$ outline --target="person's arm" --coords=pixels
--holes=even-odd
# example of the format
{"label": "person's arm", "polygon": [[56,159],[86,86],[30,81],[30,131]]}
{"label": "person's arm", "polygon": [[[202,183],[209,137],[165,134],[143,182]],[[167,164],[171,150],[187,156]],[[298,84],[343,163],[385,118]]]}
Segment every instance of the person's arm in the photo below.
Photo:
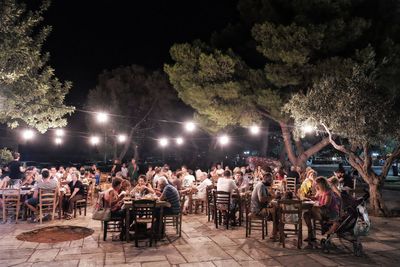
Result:
{"label": "person's arm", "polygon": [[69,199],[71,199],[79,192],[80,188],[75,188],[71,195]]}
{"label": "person's arm", "polygon": [[146,187],[148,191],[152,194],[156,193],[155,192],[150,183],[148,183]]}
{"label": "person's arm", "polygon": [[165,197],[166,193],[165,195],[166,191],[165,188],[163,192],[162,192],[160,197],[158,198],[162,201],[166,200],[166,195]]}

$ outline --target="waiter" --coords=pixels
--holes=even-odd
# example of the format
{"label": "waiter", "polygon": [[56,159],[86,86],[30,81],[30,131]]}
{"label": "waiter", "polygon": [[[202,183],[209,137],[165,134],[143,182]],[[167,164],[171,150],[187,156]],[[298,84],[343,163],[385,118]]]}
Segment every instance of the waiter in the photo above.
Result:
{"label": "waiter", "polygon": [[25,169],[23,167],[20,161],[20,153],[16,152],[14,152],[13,155],[13,160],[8,164],[9,174],[11,185],[15,185],[16,184],[21,183],[21,180],[23,177]]}

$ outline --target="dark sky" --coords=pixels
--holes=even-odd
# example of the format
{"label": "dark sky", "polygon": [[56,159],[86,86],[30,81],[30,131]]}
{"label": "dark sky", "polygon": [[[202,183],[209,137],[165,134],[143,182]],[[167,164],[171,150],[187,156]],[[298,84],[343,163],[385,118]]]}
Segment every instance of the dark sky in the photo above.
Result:
{"label": "dark sky", "polygon": [[74,86],[68,100],[72,104],[81,106],[88,90],[95,86],[97,75],[104,69],[111,69],[123,65],[137,64],[153,69],[162,68],[163,64],[169,60],[169,48],[175,43],[192,41],[196,39],[208,40],[212,32],[221,29],[237,18],[236,1],[230,0],[208,0],[194,1],[152,0],[141,1],[127,0],[104,0],[100,1],[84,0],[53,0],[52,5],[45,15],[45,23],[52,26],[53,30],[46,42],[45,50],[50,52],[51,56],[50,64],[56,69],[57,76],[63,80],[69,80],[73,82]]}
{"label": "dark sky", "polygon": [[[141,65],[151,69],[162,69],[164,63],[169,62],[169,49],[175,43],[190,42],[196,39],[208,41],[212,33],[222,29],[229,23],[237,21],[236,0],[203,0],[199,1],[151,0],[140,1],[130,0],[53,0],[51,6],[44,16],[44,24],[52,26],[52,32],[45,42],[44,50],[51,53],[50,64],[55,70],[57,77],[63,81],[67,80],[73,82],[73,86],[67,98],[67,103],[81,109],[85,102],[88,91],[96,85],[98,75],[104,70],[134,64]],[[66,143],[61,147],[55,150],[53,146],[48,146],[48,138],[53,138],[51,131],[31,144],[27,144],[24,150],[20,147],[24,160],[49,160],[54,157],[60,160],[66,157],[79,155],[85,157],[82,152],[92,149],[86,140],[70,131],[78,131],[87,132],[85,121],[87,114],[76,112],[68,119],[67,129],[71,135],[66,137]],[[35,0],[36,4],[41,0]]]}

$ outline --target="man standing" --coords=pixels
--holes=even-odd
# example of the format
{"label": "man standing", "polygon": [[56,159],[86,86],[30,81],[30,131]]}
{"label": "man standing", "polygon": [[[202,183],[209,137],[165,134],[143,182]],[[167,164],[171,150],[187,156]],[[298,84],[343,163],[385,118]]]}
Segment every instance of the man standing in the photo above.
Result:
{"label": "man standing", "polygon": [[131,161],[131,162],[128,167],[128,174],[131,184],[136,185],[138,179],[139,173],[139,168],[137,164],[135,159],[133,158]]}
{"label": "man standing", "polygon": [[23,172],[25,171],[21,164],[20,159],[20,153],[16,152],[14,152],[13,155],[13,160],[8,164],[10,183],[13,185],[18,184],[21,180],[23,177]]}

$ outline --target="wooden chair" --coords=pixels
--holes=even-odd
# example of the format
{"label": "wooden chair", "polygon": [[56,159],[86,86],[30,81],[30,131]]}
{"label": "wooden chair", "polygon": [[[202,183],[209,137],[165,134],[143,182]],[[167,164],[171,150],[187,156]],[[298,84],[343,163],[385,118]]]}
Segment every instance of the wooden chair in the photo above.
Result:
{"label": "wooden chair", "polygon": [[272,189],[278,190],[281,190],[282,188],[282,181],[280,180],[273,180],[272,187],[271,185]]}
{"label": "wooden chair", "polygon": [[208,222],[210,222],[210,216],[212,220],[213,218],[214,220],[214,204],[213,195],[212,191],[214,187],[211,185],[209,186],[207,186],[206,191],[207,197],[207,201],[206,210],[208,218]]}
{"label": "wooden chair", "polygon": [[39,189],[39,218],[40,224],[42,224],[43,216],[44,213],[47,212],[51,213],[51,220],[54,220],[56,210],[57,206],[57,201],[58,195],[56,190],[51,190]]}
{"label": "wooden chair", "polygon": [[267,220],[268,214],[265,215],[267,216],[261,216],[254,214],[251,213],[251,194],[247,193],[245,197],[245,208],[246,212],[245,216],[246,222],[246,238],[250,237],[252,229],[253,230],[261,230],[262,234],[262,238],[263,240],[266,238],[264,237],[268,235],[268,229]]}
{"label": "wooden chair", "polygon": [[[144,200],[134,200],[132,203],[132,207],[133,219],[135,226],[135,247],[138,247],[139,237],[140,234],[144,234],[144,236],[147,236],[147,227],[149,223],[150,225],[149,246],[151,247],[154,239],[155,229],[154,230],[155,220],[155,213],[156,201],[152,200],[148,200],[142,199]],[[144,226],[146,233],[140,233],[139,231],[139,225]]]}
{"label": "wooden chair", "polygon": [[221,225],[223,219],[225,219],[226,223],[226,228],[229,229],[229,221],[231,214],[230,215],[230,210],[231,196],[229,192],[219,191],[213,191],[214,195],[214,219],[216,228],[218,228],[218,224]]}
{"label": "wooden chair", "polygon": [[[292,234],[297,235],[297,247],[299,250],[302,246],[302,204],[301,200],[294,200],[284,199],[278,201],[278,210],[279,226],[280,240],[284,248],[285,246],[285,238],[287,234]],[[292,228],[285,228],[285,225],[294,225],[294,229]]]}
{"label": "wooden chair", "polygon": [[3,207],[3,222],[5,223],[7,220],[7,216],[11,213],[15,214],[16,218],[14,223],[17,223],[19,215],[20,207],[20,189],[2,189],[3,195],[2,193]]}
{"label": "wooden chair", "polygon": [[294,196],[296,193],[296,188],[297,190],[296,183],[296,178],[288,177],[286,179],[286,191],[290,191],[293,192]]}
{"label": "wooden chair", "polygon": [[84,210],[84,216],[86,216],[88,201],[88,197],[89,185],[83,185],[84,192],[83,197],[83,199],[79,200],[74,203],[74,218],[76,218],[76,212],[78,208],[79,210],[79,215],[81,215],[81,211],[82,207]]}
{"label": "wooden chair", "polygon": [[[104,221],[102,221],[103,233],[103,241],[106,241],[107,237],[107,233],[110,232],[114,233],[116,232],[123,233],[124,227],[124,222],[125,218],[123,217],[111,217],[110,220]],[[103,207],[107,206],[104,200],[104,192],[100,192],[99,195],[99,204],[100,202]],[[123,235],[120,235],[120,240],[122,240]]]}
{"label": "wooden chair", "polygon": [[182,224],[183,206],[185,202],[186,195],[182,194],[181,193],[180,200],[180,210],[179,214],[173,214],[163,215],[164,230],[166,226],[171,226],[175,227],[176,231],[176,234],[181,238]]}

